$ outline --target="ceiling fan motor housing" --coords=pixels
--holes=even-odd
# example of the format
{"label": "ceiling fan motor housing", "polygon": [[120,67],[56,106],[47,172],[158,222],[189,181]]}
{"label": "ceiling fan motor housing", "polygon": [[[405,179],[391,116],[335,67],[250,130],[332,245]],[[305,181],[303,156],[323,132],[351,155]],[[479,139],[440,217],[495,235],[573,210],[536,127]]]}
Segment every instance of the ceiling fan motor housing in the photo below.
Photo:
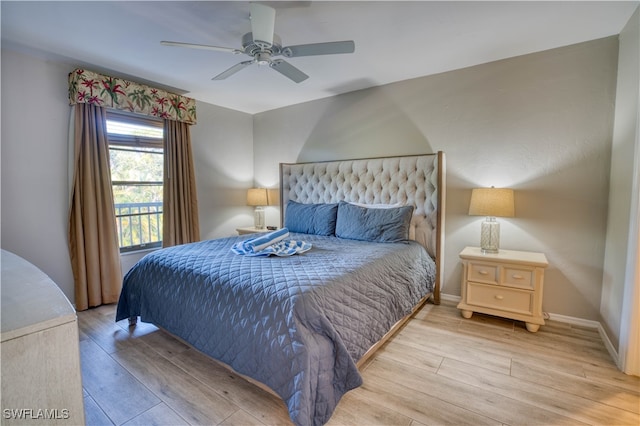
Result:
{"label": "ceiling fan motor housing", "polygon": [[270,57],[280,55],[282,50],[281,41],[279,36],[273,33],[273,43],[270,45],[261,41],[256,41],[252,38],[254,33],[250,32],[243,35],[242,40],[242,45],[244,53],[257,59],[255,60],[260,62],[259,55],[267,54],[270,62]]}

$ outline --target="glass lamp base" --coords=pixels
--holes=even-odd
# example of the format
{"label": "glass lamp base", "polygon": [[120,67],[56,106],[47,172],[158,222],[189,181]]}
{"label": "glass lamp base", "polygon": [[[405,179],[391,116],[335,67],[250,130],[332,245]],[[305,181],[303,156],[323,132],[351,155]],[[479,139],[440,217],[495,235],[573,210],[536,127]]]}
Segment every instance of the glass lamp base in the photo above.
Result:
{"label": "glass lamp base", "polygon": [[257,206],[254,211],[254,227],[257,229],[264,229],[265,227],[265,215],[264,208],[260,206]]}
{"label": "glass lamp base", "polygon": [[500,228],[499,224],[494,217],[487,217],[485,221],[481,225],[481,249],[483,253],[498,253],[499,251]]}

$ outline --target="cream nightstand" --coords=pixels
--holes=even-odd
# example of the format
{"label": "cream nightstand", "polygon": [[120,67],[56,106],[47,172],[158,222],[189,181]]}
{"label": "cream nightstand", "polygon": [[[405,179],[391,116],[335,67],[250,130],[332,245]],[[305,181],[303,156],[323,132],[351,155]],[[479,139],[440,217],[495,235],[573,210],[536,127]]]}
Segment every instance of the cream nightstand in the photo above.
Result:
{"label": "cream nightstand", "polygon": [[478,312],[526,322],[527,331],[536,332],[540,326],[545,324],[542,311],[544,269],[549,265],[545,255],[541,253],[506,250],[501,250],[496,254],[483,254],[479,247],[467,247],[459,254],[463,265],[461,300],[457,306],[464,318],[470,318],[474,312]]}
{"label": "cream nightstand", "polygon": [[236,230],[239,235],[249,234],[256,233],[263,233],[272,232],[272,230],[269,230],[265,228],[261,229],[258,229],[252,226],[251,227],[247,227],[237,228]]}

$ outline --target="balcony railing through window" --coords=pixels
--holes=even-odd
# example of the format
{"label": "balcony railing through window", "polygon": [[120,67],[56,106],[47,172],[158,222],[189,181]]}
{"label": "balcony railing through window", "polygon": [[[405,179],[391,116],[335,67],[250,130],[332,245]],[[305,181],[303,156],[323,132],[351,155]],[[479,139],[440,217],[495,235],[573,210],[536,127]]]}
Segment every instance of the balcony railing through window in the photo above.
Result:
{"label": "balcony railing through window", "polygon": [[144,203],[123,203],[115,204],[115,212],[117,224],[120,247],[121,252],[133,251],[143,249],[161,247],[162,243],[162,219],[163,215],[162,206],[162,202],[146,202]]}

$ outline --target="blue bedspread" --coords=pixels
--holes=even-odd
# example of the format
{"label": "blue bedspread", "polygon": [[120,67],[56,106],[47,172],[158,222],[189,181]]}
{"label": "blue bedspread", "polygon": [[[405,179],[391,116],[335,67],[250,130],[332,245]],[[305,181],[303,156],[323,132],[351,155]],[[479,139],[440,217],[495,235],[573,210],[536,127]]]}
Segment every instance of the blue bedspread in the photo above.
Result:
{"label": "blue bedspread", "polygon": [[328,421],[342,395],[363,383],[355,362],[426,294],[432,291],[435,273],[435,263],[418,243],[383,244],[291,233],[291,239],[308,241],[314,247],[304,254],[287,257],[253,257],[236,255],[231,250],[233,244],[252,236],[233,237],[188,244],[159,250],[145,256],[126,275],[117,310],[116,321],[138,315],[142,321],[156,324],[183,339],[201,351],[229,365],[238,372],[264,383],[280,395],[287,405],[291,419],[296,425],[320,425]]}

